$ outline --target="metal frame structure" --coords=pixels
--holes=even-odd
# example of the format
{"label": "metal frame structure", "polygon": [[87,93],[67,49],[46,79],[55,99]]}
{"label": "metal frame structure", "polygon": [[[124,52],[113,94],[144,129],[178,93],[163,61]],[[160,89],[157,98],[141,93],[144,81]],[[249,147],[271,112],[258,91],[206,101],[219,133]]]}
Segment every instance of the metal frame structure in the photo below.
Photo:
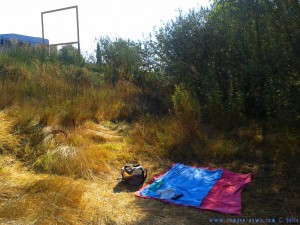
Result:
{"label": "metal frame structure", "polygon": [[43,17],[45,13],[46,14],[61,11],[65,10],[74,9],[75,7],[76,11],[77,29],[77,41],[75,42],[68,42],[64,43],[50,44],[47,46],[56,46],[70,44],[78,44],[78,51],[80,55],[80,46],[79,29],[79,25],[78,10],[78,6],[72,6],[70,7],[62,8],[48,11],[42,12],[41,13],[42,32],[42,40],[43,46],[45,46],[44,29],[44,21]]}

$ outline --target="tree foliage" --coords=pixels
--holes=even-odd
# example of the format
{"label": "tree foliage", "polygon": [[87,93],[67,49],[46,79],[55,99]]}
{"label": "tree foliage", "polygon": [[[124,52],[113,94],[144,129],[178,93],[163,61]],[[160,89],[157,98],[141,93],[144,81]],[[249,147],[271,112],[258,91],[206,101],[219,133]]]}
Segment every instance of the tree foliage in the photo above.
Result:
{"label": "tree foliage", "polygon": [[78,49],[77,49],[71,45],[65,45],[67,46],[63,46],[60,50],[59,48],[58,55],[58,59],[64,64],[70,64],[82,66],[84,63],[84,59],[82,55],[78,53]]}
{"label": "tree foliage", "polygon": [[115,84],[119,80],[125,80],[134,82],[138,77],[140,68],[142,64],[141,48],[140,44],[132,41],[119,38],[113,41],[108,37],[100,37],[97,43],[96,57],[98,65],[102,66],[106,75],[108,80]]}
{"label": "tree foliage", "polygon": [[235,111],[249,117],[262,118],[275,118],[284,121],[299,121],[300,112],[299,104],[300,88],[299,84],[300,68],[299,45],[295,44],[300,42],[300,20],[299,1],[271,1],[253,0],[249,1],[241,0],[237,1],[219,0],[214,2],[210,10],[205,9],[193,10],[184,15],[181,11],[176,19],[169,22],[156,33],[157,41],[157,51],[164,68],[164,74],[172,79],[174,84],[185,83],[192,92],[196,93],[199,101],[204,109],[219,106],[218,110],[222,110],[226,115]]}
{"label": "tree foliage", "polygon": [[180,11],[177,17],[156,30],[154,38],[151,36],[142,42],[136,42],[119,38],[113,41],[107,37],[103,37],[98,40],[96,53],[97,63],[103,70],[109,80],[114,83],[120,79],[128,80],[144,88],[148,87],[154,92],[162,88],[172,88],[174,93],[176,85],[184,85],[192,97],[197,99],[201,107],[202,113],[207,115],[207,119],[214,120],[217,114],[221,115],[221,120],[230,120],[230,118],[239,118],[274,119],[284,122],[293,123],[300,120],[300,100],[300,4],[298,0],[235,0],[215,0],[209,9],[205,8],[193,9],[186,13]]}

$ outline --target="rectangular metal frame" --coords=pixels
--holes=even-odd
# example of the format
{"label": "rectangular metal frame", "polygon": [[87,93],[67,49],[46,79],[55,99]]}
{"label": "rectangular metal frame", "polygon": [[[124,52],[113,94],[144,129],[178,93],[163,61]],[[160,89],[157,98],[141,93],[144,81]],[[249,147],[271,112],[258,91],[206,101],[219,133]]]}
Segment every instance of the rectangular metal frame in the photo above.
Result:
{"label": "rectangular metal frame", "polygon": [[67,7],[53,10],[42,12],[41,13],[42,32],[42,36],[43,46],[45,46],[44,37],[44,21],[43,17],[45,13],[46,14],[61,11],[65,10],[74,9],[75,7],[76,11],[77,29],[77,41],[75,42],[69,42],[63,43],[51,44],[47,46],[56,46],[70,44],[78,44],[78,51],[80,55],[80,46],[79,29],[79,25],[78,10],[78,6],[70,6],[72,7]]}

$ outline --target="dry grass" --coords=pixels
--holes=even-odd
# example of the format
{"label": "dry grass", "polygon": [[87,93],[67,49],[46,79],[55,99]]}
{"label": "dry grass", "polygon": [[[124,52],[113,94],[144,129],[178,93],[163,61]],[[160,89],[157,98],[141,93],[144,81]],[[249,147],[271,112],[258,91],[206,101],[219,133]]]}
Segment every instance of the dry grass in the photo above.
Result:
{"label": "dry grass", "polygon": [[[124,139],[107,141],[99,143],[89,136],[87,130],[96,130],[112,135],[122,136],[118,126],[113,130],[108,127],[89,122],[76,129],[76,137],[69,134],[68,140],[61,136],[56,136],[56,144],[70,144],[74,147],[85,146],[85,154],[81,156],[83,162],[87,160],[86,168],[92,168],[103,173],[96,173],[92,176],[88,175],[85,180],[76,180],[62,176],[52,176],[40,174],[34,174],[33,171],[27,169],[15,160],[1,156],[2,171],[0,169],[2,186],[0,188],[1,197],[0,204],[0,223],[9,224],[134,224],[209,224],[209,218],[237,218],[232,216],[202,211],[195,209],[166,204],[155,200],[148,200],[136,198],[133,194],[134,189],[130,188],[119,183],[116,178],[120,177],[119,168],[124,164],[124,160],[132,161],[137,160],[149,170],[148,182],[153,176],[166,171],[172,162],[165,158],[161,159],[148,153],[148,157],[133,154]],[[209,166],[223,166],[236,172],[251,173],[256,174],[252,184],[243,191],[243,209],[241,218],[277,218],[281,216],[297,216],[299,211],[298,195],[296,190],[297,184],[291,185],[291,181],[284,185],[285,180],[273,175],[272,165],[253,163],[234,159],[230,161],[216,164]],[[218,154],[224,146],[231,143],[234,148],[237,142],[231,142],[226,135],[215,134],[207,137],[207,145]],[[62,157],[55,160],[61,162],[79,154],[79,149],[51,149]],[[65,161],[65,164],[76,171],[79,161]],[[249,130],[246,139],[251,140],[258,134],[254,131],[252,136]],[[269,140],[277,144],[278,136],[269,136]],[[241,138],[245,137],[246,130],[244,128],[243,132],[237,131]],[[216,147],[212,148],[213,139],[217,142]],[[208,166],[201,164],[196,164],[200,166]],[[89,150],[93,146],[97,148]],[[66,169],[63,165],[62,170]]]}
{"label": "dry grass", "polygon": [[6,150],[10,150],[16,147],[17,147],[18,143],[16,136],[15,136],[10,132],[12,132],[13,122],[11,119],[9,119],[7,115],[2,111],[0,111],[0,153]]}
{"label": "dry grass", "polygon": [[[0,65],[1,78],[0,83],[0,107],[6,107],[5,112],[0,113],[0,224],[161,224],[209,224],[208,218],[237,218],[232,216],[224,215],[171,205],[157,201],[136,198],[132,192],[137,189],[127,187],[116,181],[120,176],[120,168],[127,162],[141,163],[149,172],[148,182],[155,175],[165,172],[174,161],[201,166],[223,167],[238,172],[255,174],[252,184],[244,190],[242,218],[248,218],[298,216],[300,211],[299,198],[299,139],[299,135],[280,130],[263,137],[261,128],[256,124],[227,132],[199,126],[198,109],[191,105],[190,112],[184,103],[189,103],[189,98],[185,98],[185,91],[176,97],[178,105],[174,114],[163,117],[144,116],[134,125],[116,122],[122,120],[130,120],[137,116],[139,90],[130,83],[121,82],[113,86],[104,84],[85,69],[72,66],[59,66],[55,64],[34,62],[29,66],[7,58],[1,58]],[[17,159],[2,152],[15,154]],[[63,130],[67,137],[61,132],[52,132],[56,130]],[[113,121],[103,123],[103,119]]]}
{"label": "dry grass", "polygon": [[[202,221],[204,224],[213,213],[203,212],[196,209],[185,208],[177,206],[172,206],[158,201],[139,199],[134,196],[133,191],[138,189],[131,189],[119,183],[116,178],[120,176],[119,171],[115,170],[110,171],[109,176],[103,177],[97,181],[75,180],[65,177],[35,174],[30,170],[23,166],[16,160],[9,157],[1,158],[1,161],[6,161],[6,165],[2,174],[1,181],[0,212],[0,224],[55,224],[197,224]],[[158,170],[149,170],[153,173],[158,172]],[[152,166],[157,163],[151,162]]]}
{"label": "dry grass", "polygon": [[[149,179],[157,174],[165,172],[172,163],[182,161],[187,164],[217,167],[222,166],[235,172],[250,173],[256,174],[252,184],[244,190],[242,218],[277,218],[281,216],[299,216],[299,166],[297,166],[299,139],[294,135],[284,132],[270,133],[263,143],[260,128],[256,126],[248,128],[240,128],[228,134],[203,127],[200,133],[187,132],[188,126],[182,126],[176,117],[169,116],[163,119],[147,118],[136,124],[134,129],[123,124],[115,124],[109,123],[99,124],[89,121],[77,126],[75,130],[56,125],[52,127],[38,129],[34,119],[30,118],[20,126],[28,128],[24,137],[34,140],[26,145],[28,156],[36,157],[32,153],[37,149],[43,149],[42,154],[38,156],[35,166],[48,174],[36,174],[18,162],[1,155],[0,170],[0,224],[137,224],[207,224],[210,218],[236,218],[236,217],[165,204],[159,201],[139,199],[133,195],[133,190],[123,185],[118,183],[117,179],[120,175],[119,170],[125,162],[139,162],[149,170]],[[11,129],[14,123],[10,122],[6,127],[6,133],[11,139],[15,138]],[[192,149],[194,158],[184,156],[191,151],[182,152],[186,149],[187,142]],[[67,134],[67,139],[62,133],[55,135],[50,133],[54,130],[63,129]],[[275,159],[267,162],[262,160],[269,154],[273,154]],[[289,176],[288,161],[294,172]],[[128,137],[128,131],[134,130]],[[49,173],[57,175],[50,177]],[[289,161],[288,157],[295,158]],[[260,160],[256,163],[253,159]]]}
{"label": "dry grass", "polygon": [[188,126],[193,123],[182,121],[175,116],[168,116],[162,119],[156,118],[146,118],[139,121],[136,125],[130,137],[131,141],[135,146],[136,152],[143,152],[148,155],[152,156],[156,156],[165,158],[166,157],[176,161],[187,162],[192,159],[203,156],[205,153],[206,141],[205,137],[195,123],[191,126]]}
{"label": "dry grass", "polygon": [[[73,66],[61,66],[55,63],[34,61],[27,64],[0,54],[1,58],[5,58],[0,64],[0,71],[3,75],[0,80],[0,106],[6,107],[6,113],[15,120],[13,124],[0,119],[3,124],[0,129],[0,151],[6,149],[28,163],[33,165],[37,168],[51,173],[89,179],[104,175],[111,167],[124,162],[130,157],[123,153],[126,144],[122,144],[122,139],[117,130],[111,132],[101,127],[90,127],[85,125],[86,121],[97,121],[110,120],[114,121],[125,120],[130,120],[136,112],[136,105],[138,101],[139,90],[130,83],[121,81],[114,86],[101,83],[100,78],[86,69]],[[69,134],[67,139],[60,135],[50,136],[43,132],[43,126],[49,126],[55,129],[64,129]],[[20,148],[14,148],[16,137],[9,134],[11,127],[20,137]],[[45,141],[50,138],[50,142]]]}
{"label": "dry grass", "polygon": [[82,196],[85,190],[83,185],[79,182],[74,181],[70,178],[45,175],[36,175],[24,167],[16,160],[8,156],[1,156],[1,162],[5,164],[5,166],[2,171],[0,193],[0,223],[7,224],[80,224],[81,213],[85,206],[82,200]]}
{"label": "dry grass", "polygon": [[[262,129],[257,123],[247,127],[237,128],[229,132],[225,130],[217,131],[211,127],[202,126],[201,131],[202,135],[197,136],[188,136],[184,126],[179,125],[180,121],[170,117],[162,120],[144,120],[137,124],[132,134],[132,138],[136,151],[142,151],[150,158],[157,156],[189,164],[201,166],[209,166],[214,168],[223,167],[239,173],[250,173],[254,174],[253,184],[243,192],[243,201],[244,205],[243,218],[251,217],[276,218],[285,215],[298,216],[300,212],[299,189],[300,171],[299,162],[300,158],[299,145],[299,134],[292,133],[286,130],[279,130],[270,132],[264,137],[262,134]],[[190,145],[188,151],[185,144],[184,140],[189,140]],[[160,166],[165,165],[161,162]]]}
{"label": "dry grass", "polygon": [[43,131],[49,133],[45,137],[43,144],[46,150],[44,154],[35,162],[35,167],[51,173],[70,176],[75,178],[96,179],[99,177],[105,177],[109,171],[124,164],[127,160],[130,161],[131,157],[128,153],[128,146],[123,140],[122,136],[117,132],[121,131],[117,129],[113,131],[101,125],[94,124],[94,123],[90,121],[78,127],[74,130],[66,130],[67,137],[63,134],[58,134],[54,136],[51,133],[52,128],[49,127]]}
{"label": "dry grass", "polygon": [[138,96],[140,91],[137,87],[130,83],[125,81],[121,81],[115,86],[107,86],[107,88],[101,90],[101,95],[98,99],[98,103],[99,107],[95,115],[96,121],[114,121],[131,120],[135,116],[137,112],[138,100]]}
{"label": "dry grass", "polygon": [[121,81],[114,86],[104,83],[101,76],[85,68],[71,65],[59,65],[58,63],[46,62],[41,62],[38,60],[31,61],[26,63],[12,57],[0,54],[0,71],[1,75],[0,80],[0,107],[19,107],[23,110],[16,110],[19,112],[14,114],[18,117],[18,121],[21,125],[33,119],[44,125],[58,125],[71,126],[74,119],[77,124],[81,124],[88,120],[100,121],[107,120],[116,121],[132,119],[137,112],[138,97],[140,90],[135,86],[129,82]]}
{"label": "dry grass", "polygon": [[[129,151],[130,147],[126,142],[124,137],[128,128],[124,124],[104,126],[95,124],[90,121],[76,129],[75,134],[70,130],[66,130],[68,137],[58,135],[42,142],[48,146],[47,156],[51,155],[52,159],[47,162],[48,172],[67,175],[73,177],[83,177],[90,180],[75,180],[66,177],[37,174],[23,166],[17,160],[2,156],[1,157],[3,167],[1,171],[2,178],[0,210],[0,223],[9,224],[145,224],[149,223],[162,224],[174,224],[174,217],[177,224],[193,224],[193,220],[187,218],[207,219],[207,217],[197,211],[174,206],[170,206],[160,202],[137,199],[133,194],[134,189],[129,189],[116,180],[120,177],[119,168],[127,161],[136,161],[148,168],[150,174],[154,175],[165,171],[171,162],[167,160],[144,158]],[[51,129],[47,127],[44,131],[50,133]],[[96,139],[95,136],[102,136]]]}

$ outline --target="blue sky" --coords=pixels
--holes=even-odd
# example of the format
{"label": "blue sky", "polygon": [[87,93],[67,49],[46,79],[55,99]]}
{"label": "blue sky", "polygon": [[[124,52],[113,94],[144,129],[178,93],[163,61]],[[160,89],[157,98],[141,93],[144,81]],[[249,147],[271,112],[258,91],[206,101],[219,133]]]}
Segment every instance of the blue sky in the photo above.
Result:
{"label": "blue sky", "polygon": [[[95,47],[95,38],[107,35],[113,37],[129,38],[135,40],[143,38],[143,33],[146,37],[152,31],[154,27],[160,27],[162,23],[174,18],[177,14],[179,8],[185,11],[191,8],[197,8],[201,6],[207,6],[210,4],[209,0],[50,0],[46,1],[42,0],[10,0],[8,1],[1,1],[0,24],[0,34],[9,33],[14,33],[40,37],[42,36],[41,25],[41,12],[66,7],[78,5],[79,11],[79,23],[81,47],[83,51],[91,52]],[[51,44],[70,41],[76,41],[76,24],[75,9],[52,14],[44,14],[45,37],[49,39]]]}

